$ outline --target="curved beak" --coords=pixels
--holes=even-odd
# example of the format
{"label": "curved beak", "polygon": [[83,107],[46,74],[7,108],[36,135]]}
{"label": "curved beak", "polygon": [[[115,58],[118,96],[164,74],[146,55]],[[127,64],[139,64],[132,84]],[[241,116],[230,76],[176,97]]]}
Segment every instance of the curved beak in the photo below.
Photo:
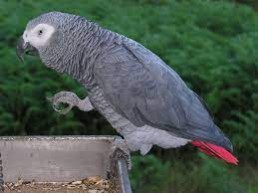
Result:
{"label": "curved beak", "polygon": [[25,42],[22,36],[21,36],[18,41],[17,44],[16,49],[16,53],[19,59],[23,62],[24,62],[24,55],[26,54],[33,55],[37,55],[38,53],[37,49],[31,45],[30,44],[29,42]]}

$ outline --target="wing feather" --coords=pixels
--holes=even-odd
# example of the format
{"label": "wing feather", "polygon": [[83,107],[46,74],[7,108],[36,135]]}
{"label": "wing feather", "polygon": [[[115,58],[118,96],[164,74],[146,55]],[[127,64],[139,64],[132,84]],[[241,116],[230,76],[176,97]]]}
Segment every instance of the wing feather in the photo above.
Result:
{"label": "wing feather", "polygon": [[214,123],[209,113],[201,101],[199,96],[189,89],[176,72],[169,67],[157,56],[143,46],[132,40],[126,38],[126,40],[114,43],[110,49],[96,62],[94,73],[99,86],[103,89],[105,98],[112,104],[116,111],[132,122],[136,126],[142,126],[147,125],[168,131],[174,135],[189,139],[206,141],[224,147],[229,150],[233,149],[231,143]]}

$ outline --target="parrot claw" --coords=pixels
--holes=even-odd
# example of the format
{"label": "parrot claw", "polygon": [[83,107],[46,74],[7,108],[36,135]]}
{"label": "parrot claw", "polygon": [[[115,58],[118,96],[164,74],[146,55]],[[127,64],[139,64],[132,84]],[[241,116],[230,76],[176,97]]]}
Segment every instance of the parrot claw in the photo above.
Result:
{"label": "parrot claw", "polygon": [[58,105],[54,105],[53,103],[53,106],[54,110],[60,114],[65,115],[73,108],[73,107],[74,106],[69,104],[67,108],[62,109],[58,109],[59,103]]}
{"label": "parrot claw", "polygon": [[[47,97],[47,101],[48,99],[53,105],[54,110],[61,114],[65,115],[66,114],[75,106],[77,106],[80,100],[77,95],[71,92],[66,91],[62,91],[60,92],[59,92],[52,97]],[[68,107],[61,109],[59,108],[62,103],[64,104],[68,104]]]}
{"label": "parrot claw", "polygon": [[[75,93],[67,91],[62,91],[60,92],[59,92],[52,97],[47,97],[47,100],[51,102],[53,105],[54,110],[61,114],[65,115],[66,114],[75,106],[76,106],[81,110],[86,112],[92,110],[93,108],[93,107],[88,97],[87,97],[83,100],[79,99],[79,98]],[[61,109],[59,108],[62,103],[64,104],[68,104],[68,107]]]}
{"label": "parrot claw", "polygon": [[112,143],[111,150],[109,154],[109,156],[112,162],[111,163],[109,167],[109,171],[114,168],[115,162],[113,161],[117,161],[119,159],[124,159],[127,165],[128,170],[131,170],[132,165],[131,162],[130,152],[129,148],[124,139],[116,138],[114,142]]}

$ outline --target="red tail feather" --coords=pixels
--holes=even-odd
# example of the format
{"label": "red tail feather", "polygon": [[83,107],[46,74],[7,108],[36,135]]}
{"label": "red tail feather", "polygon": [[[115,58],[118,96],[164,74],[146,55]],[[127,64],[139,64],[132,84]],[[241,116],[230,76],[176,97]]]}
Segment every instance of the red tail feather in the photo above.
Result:
{"label": "red tail feather", "polygon": [[199,148],[199,150],[203,152],[208,155],[221,159],[229,163],[237,165],[238,163],[238,161],[236,157],[235,157],[229,152],[225,149],[219,146],[212,144],[204,142],[198,141],[192,141],[191,143],[195,146]]}

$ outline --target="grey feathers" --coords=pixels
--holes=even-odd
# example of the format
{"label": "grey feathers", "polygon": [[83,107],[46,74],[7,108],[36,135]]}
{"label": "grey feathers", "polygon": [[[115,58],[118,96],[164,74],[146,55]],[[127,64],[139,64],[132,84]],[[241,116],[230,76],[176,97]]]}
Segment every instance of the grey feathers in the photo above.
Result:
{"label": "grey feathers", "polygon": [[[191,140],[207,141],[223,147],[232,151],[232,146],[230,142],[215,124],[200,98],[194,92],[190,90],[176,72],[166,65],[160,58],[138,43],[121,35],[102,28],[96,24],[78,16],[56,12],[51,12],[40,16],[29,23],[27,28],[32,28],[39,23],[48,23],[55,27],[56,31],[48,45],[39,49],[39,53],[42,60],[46,65],[62,73],[67,73],[84,85],[89,93],[89,98],[94,106],[108,119],[108,115],[114,112],[113,121],[120,122],[116,120],[125,118],[121,125],[139,128],[147,126],[165,131],[174,136]],[[123,129],[119,127],[118,131]]]}
{"label": "grey feathers", "polygon": [[195,93],[189,89],[179,76],[171,69],[158,57],[142,46],[135,42],[129,39],[125,39],[120,43],[114,42],[113,46],[106,54],[102,56],[96,61],[94,74],[96,79],[103,90],[106,98],[114,107],[119,113],[139,127],[147,125],[160,129],[167,130],[176,136],[188,139],[207,141],[224,147],[229,150],[233,150],[231,144],[227,138],[223,135],[218,127],[214,123],[208,112]]}

